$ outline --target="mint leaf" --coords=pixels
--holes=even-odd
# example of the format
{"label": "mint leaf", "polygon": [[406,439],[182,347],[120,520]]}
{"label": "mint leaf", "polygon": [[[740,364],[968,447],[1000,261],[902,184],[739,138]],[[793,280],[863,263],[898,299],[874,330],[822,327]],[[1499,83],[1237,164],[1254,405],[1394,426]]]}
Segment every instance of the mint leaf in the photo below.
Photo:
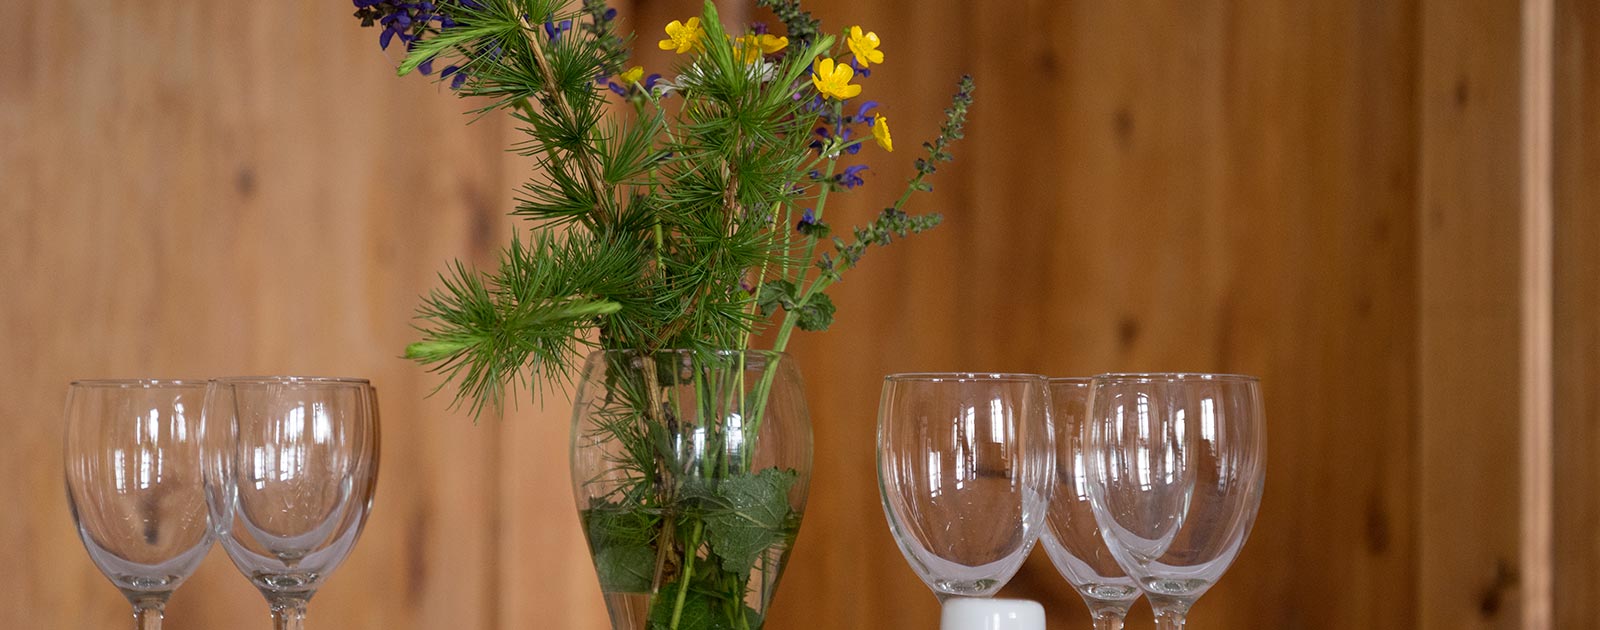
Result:
{"label": "mint leaf", "polygon": [[617,545],[603,548],[596,548],[594,559],[601,590],[608,593],[647,593],[651,591],[656,561],[656,552],[652,547],[635,545]]}
{"label": "mint leaf", "polygon": [[835,305],[827,295],[822,293],[815,293],[799,311],[799,316],[796,324],[800,329],[808,331],[825,331],[832,323],[836,309]]}
{"label": "mint leaf", "polygon": [[721,558],[724,570],[744,576],[749,574],[758,556],[769,548],[786,540],[790,535],[788,491],[796,479],[796,472],[770,468],[753,475],[742,475],[723,479],[715,490],[716,509],[709,510],[705,517],[707,539],[716,555]]}
{"label": "mint leaf", "polygon": [[642,593],[649,592],[653,586],[657,554],[653,545],[656,532],[656,518],[641,508],[631,508],[616,504],[603,504],[584,513],[585,526],[602,591],[609,592]]}
{"label": "mint leaf", "polygon": [[774,279],[762,284],[761,288],[757,297],[757,303],[760,308],[763,317],[768,316],[781,307],[787,310],[792,308],[795,303],[797,288],[793,283],[787,280]]}
{"label": "mint leaf", "polygon": [[[716,599],[702,590],[691,587],[685,596],[676,630],[734,630],[739,627],[729,616],[724,601]],[[677,581],[659,589],[653,601],[648,624],[649,630],[669,630],[680,587]],[[756,628],[760,626],[761,617],[758,612],[740,603],[739,605],[746,617],[745,627]]]}

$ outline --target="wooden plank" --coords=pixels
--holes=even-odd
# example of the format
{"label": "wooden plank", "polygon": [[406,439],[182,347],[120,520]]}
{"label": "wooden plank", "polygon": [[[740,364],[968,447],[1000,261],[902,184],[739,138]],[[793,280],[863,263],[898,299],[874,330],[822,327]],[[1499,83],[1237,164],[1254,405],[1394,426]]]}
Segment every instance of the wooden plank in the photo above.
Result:
{"label": "wooden plank", "polygon": [[[126,603],[93,567],[76,538],[60,488],[60,410],[67,380],[74,377],[309,372],[372,376],[384,402],[384,470],[372,522],[352,555],[311,606],[313,626],[353,628],[487,627],[494,491],[493,429],[457,430],[440,422],[442,401],[421,399],[433,380],[396,357],[413,334],[406,318],[445,260],[500,242],[499,209],[482,203],[507,189],[499,174],[500,126],[463,127],[462,105],[422,79],[395,79],[372,31],[358,31],[346,4],[306,0],[251,7],[191,1],[114,6],[91,2],[8,5],[6,13],[22,39],[7,37],[0,50],[23,70],[0,86],[0,256],[7,303],[0,316],[14,360],[2,362],[0,469],[4,470],[0,587],[11,595],[3,625],[21,628],[115,627],[126,623]],[[265,626],[266,604],[218,551],[172,601],[168,617],[174,627]],[[437,147],[425,160],[414,154],[419,134]]]}
{"label": "wooden plank", "polygon": [[1520,575],[1522,624],[1525,629],[1550,629],[1553,610],[1553,480],[1552,455],[1554,435],[1553,402],[1553,224],[1552,175],[1554,0],[1523,0],[1521,43],[1521,219],[1521,386],[1521,552]]}
{"label": "wooden plank", "polygon": [[[945,228],[880,252],[837,288],[840,321],[830,333],[795,337],[815,417],[817,468],[810,511],[770,628],[853,627],[878,619],[931,628],[936,603],[902,560],[881,518],[871,449],[880,376],[899,370],[990,369],[1079,374],[1111,369],[1212,369],[1263,375],[1271,425],[1268,494],[1253,538],[1226,579],[1195,608],[1194,627],[1512,628],[1522,624],[1521,445],[1522,285],[1521,4],[1514,2],[1174,3],[813,0],[831,29],[858,22],[883,35],[889,63],[864,84],[894,119],[900,153],[863,152],[870,184],[832,212],[836,227],[865,220],[891,197],[961,72],[977,72],[981,89],[968,139],[916,209],[945,212]],[[438,381],[395,357],[412,335],[406,317],[450,257],[484,261],[514,227],[503,211],[527,164],[499,154],[512,132],[495,120],[462,127],[462,104],[426,82],[392,78],[372,32],[355,30],[344,4],[313,1],[241,9],[187,0],[115,7],[80,0],[7,7],[14,36],[0,39],[0,55],[15,66],[0,88],[0,321],[15,361],[0,364],[0,473],[13,481],[1,490],[0,549],[0,589],[29,604],[4,612],[7,627],[76,628],[122,624],[125,606],[88,562],[72,531],[59,487],[59,404],[67,378],[100,374],[322,371],[371,374],[384,393],[386,464],[375,518],[354,555],[313,605],[313,625],[355,628],[607,628],[566,482],[567,410],[558,397],[476,426],[423,395]],[[1555,618],[1560,628],[1592,626],[1599,597],[1600,446],[1597,183],[1600,11],[1582,1],[1557,3],[1555,327]],[[172,603],[173,627],[263,624],[263,603],[218,553]],[[1086,628],[1072,593],[1037,557],[1007,592],[1048,602],[1052,628]],[[643,0],[624,8],[648,50],[661,23],[693,12],[695,2]],[[438,139],[440,154],[415,160],[412,133]]]}
{"label": "wooden plank", "polygon": [[1421,233],[1419,386],[1420,395],[1418,536],[1420,569],[1417,578],[1419,623],[1425,629],[1517,628],[1523,621],[1517,575],[1522,566],[1520,540],[1522,372],[1522,191],[1519,164],[1522,157],[1520,105],[1521,2],[1508,1],[1464,3],[1434,0],[1423,3],[1420,111],[1422,125],[1418,211]]}
{"label": "wooden plank", "polygon": [[[1272,436],[1268,496],[1251,542],[1230,574],[1195,610],[1195,627],[1410,628],[1416,618],[1401,605],[1415,590],[1412,528],[1416,306],[1415,124],[1415,3],[1266,5],[1232,12],[1219,4],[1038,2],[1003,5],[958,2],[814,3],[833,25],[869,24],[883,36],[890,59],[866,84],[873,98],[882,93],[899,135],[917,140],[937,123],[929,105],[944,96],[948,77],[970,70],[979,78],[979,103],[957,163],[939,173],[939,193],[918,207],[947,214],[947,226],[879,253],[837,289],[840,319],[826,335],[796,337],[817,417],[819,471],[810,516],[778,606],[775,628],[793,628],[891,618],[909,627],[934,624],[935,603],[895,549],[879,514],[871,447],[879,377],[890,371],[927,369],[1032,370],[1072,375],[1114,369],[1209,369],[1247,371],[1266,376]],[[1006,592],[1047,602],[1053,628],[1087,628],[1081,605],[1047,563],[1029,563]],[[852,220],[874,211],[874,188],[895,186],[909,157],[862,153],[878,177],[840,209]],[[1359,53],[1327,42],[1360,41]]]}
{"label": "wooden plank", "polygon": [[1600,393],[1600,271],[1600,5],[1582,0],[1561,0],[1556,2],[1554,171],[1554,411],[1556,440],[1554,454],[1554,628],[1592,628],[1600,617],[1600,519]]}

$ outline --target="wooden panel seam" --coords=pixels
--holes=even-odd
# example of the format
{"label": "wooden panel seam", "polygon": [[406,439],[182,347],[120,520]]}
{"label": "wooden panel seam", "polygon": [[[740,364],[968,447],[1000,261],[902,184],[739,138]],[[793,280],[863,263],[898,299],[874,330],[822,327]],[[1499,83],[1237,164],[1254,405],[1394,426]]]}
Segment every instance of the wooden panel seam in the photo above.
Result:
{"label": "wooden panel seam", "polygon": [[1522,175],[1522,367],[1522,500],[1521,521],[1522,627],[1526,630],[1550,629],[1553,611],[1553,429],[1553,220],[1553,92],[1554,0],[1524,0],[1522,34]]}

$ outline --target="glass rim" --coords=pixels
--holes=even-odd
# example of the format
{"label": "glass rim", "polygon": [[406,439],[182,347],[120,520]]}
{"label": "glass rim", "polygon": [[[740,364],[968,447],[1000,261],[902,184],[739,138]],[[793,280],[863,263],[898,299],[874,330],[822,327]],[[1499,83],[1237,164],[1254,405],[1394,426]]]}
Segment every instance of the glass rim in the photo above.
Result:
{"label": "glass rim", "polygon": [[1194,381],[1232,382],[1241,382],[1258,383],[1261,378],[1251,375],[1232,373],[1174,372],[1113,372],[1098,374],[1091,378],[1094,381],[1135,382],[1155,382],[1162,381],[1171,382]]}
{"label": "glass rim", "polygon": [[929,383],[950,382],[966,383],[971,382],[1048,382],[1049,378],[1041,374],[1027,373],[995,372],[905,372],[888,374],[883,378],[887,382],[901,383],[906,382],[925,382]]}
{"label": "glass rim", "polygon": [[209,379],[176,378],[108,378],[106,379],[75,379],[69,382],[69,387],[116,388],[124,389],[139,388],[149,389],[154,388],[204,387],[209,383]]}
{"label": "glass rim", "polygon": [[363,385],[371,387],[369,379],[354,377],[302,376],[284,375],[270,375],[268,376],[234,376],[211,378],[211,382],[230,384],[259,385],[280,384],[344,385]]}
{"label": "glass rim", "polygon": [[1073,384],[1090,385],[1096,377],[1090,376],[1075,376],[1073,377],[1049,377],[1048,381],[1052,384]]}

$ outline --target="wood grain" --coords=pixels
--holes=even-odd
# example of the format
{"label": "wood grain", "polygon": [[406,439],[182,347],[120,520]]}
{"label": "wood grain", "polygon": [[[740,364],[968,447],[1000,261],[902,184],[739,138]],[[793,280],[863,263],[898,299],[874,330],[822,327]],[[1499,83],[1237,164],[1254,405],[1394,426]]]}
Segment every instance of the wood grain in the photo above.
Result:
{"label": "wood grain", "polygon": [[[5,440],[0,459],[4,472],[0,588],[9,595],[0,626],[40,629],[124,625],[127,606],[83,554],[61,496],[60,413],[66,382],[74,377],[215,375],[245,373],[328,373],[370,376],[384,397],[384,468],[373,520],[352,556],[312,605],[313,624],[346,628],[488,627],[497,472],[492,453],[497,427],[469,430],[436,399],[423,399],[434,380],[396,357],[412,335],[406,316],[450,256],[477,256],[504,238],[501,128],[495,121],[464,128],[461,105],[424,80],[396,80],[372,33],[354,31],[347,3],[306,1],[255,7],[203,2],[166,2],[113,6],[97,2],[7,3],[4,12],[22,39],[4,37],[4,57],[26,70],[0,80],[0,201],[1,284],[7,297],[0,321],[11,346],[0,369]],[[266,625],[266,604],[218,551],[173,600],[168,617],[174,628]],[[414,143],[420,135],[436,138],[431,159],[417,159]]]}
{"label": "wood grain", "polygon": [[1519,531],[1522,391],[1521,246],[1522,211],[1520,111],[1521,3],[1512,1],[1462,3],[1438,0],[1423,2],[1420,97],[1420,180],[1417,210],[1420,234],[1419,441],[1419,515],[1418,622],[1422,629],[1520,628],[1521,615],[1518,571],[1521,565]]}
{"label": "wood grain", "polygon": [[1578,0],[1556,2],[1554,166],[1555,227],[1554,232],[1554,414],[1557,436],[1553,460],[1555,488],[1554,551],[1554,628],[1594,628],[1600,621],[1600,511],[1600,401],[1600,267],[1600,81],[1600,5]]}
{"label": "wood grain", "polygon": [[[1519,446],[1522,270],[1520,3],[1512,0],[1172,1],[807,0],[831,29],[859,23],[882,35],[888,59],[863,85],[894,121],[898,153],[863,152],[869,184],[829,211],[836,229],[866,220],[893,198],[961,73],[975,73],[980,87],[967,138],[913,210],[944,213],[941,229],[872,253],[834,292],[841,318],[827,334],[798,334],[792,347],[807,381],[817,447],[811,506],[769,628],[934,627],[937,603],[901,558],[880,515],[872,446],[881,375],[906,370],[1010,370],[1061,374],[1166,369],[1251,372],[1263,377],[1269,420],[1269,487],[1253,537],[1226,578],[1194,608],[1193,628],[1520,628]],[[372,32],[355,28],[347,2],[217,3],[177,0],[121,4],[0,0],[10,27],[0,46],[0,212],[0,333],[11,345],[0,362],[0,432],[0,591],[22,605],[0,607],[0,626],[26,628],[116,627],[126,607],[81,551],[61,496],[58,416],[70,377],[290,372],[370,375],[384,397],[385,464],[373,525],[312,608],[313,627],[396,629],[608,628],[572,502],[567,470],[569,405],[560,393],[477,424],[426,395],[438,380],[399,359],[416,301],[451,257],[486,264],[516,226],[504,211],[530,164],[501,151],[517,133],[493,117],[465,127],[464,104],[424,79],[396,79]],[[1600,627],[1600,499],[1600,350],[1600,10],[1581,0],[1556,2],[1554,334],[1555,628]],[[218,552],[171,604],[171,628],[265,626],[265,604]],[[1088,628],[1086,612],[1040,554],[1005,592],[1046,602],[1052,629]],[[661,23],[693,13],[696,0],[635,0],[616,4],[639,33],[639,60],[654,69],[669,61],[652,46]],[[723,1],[729,23],[761,16],[737,0]],[[1142,606],[1129,627],[1150,627]]]}

